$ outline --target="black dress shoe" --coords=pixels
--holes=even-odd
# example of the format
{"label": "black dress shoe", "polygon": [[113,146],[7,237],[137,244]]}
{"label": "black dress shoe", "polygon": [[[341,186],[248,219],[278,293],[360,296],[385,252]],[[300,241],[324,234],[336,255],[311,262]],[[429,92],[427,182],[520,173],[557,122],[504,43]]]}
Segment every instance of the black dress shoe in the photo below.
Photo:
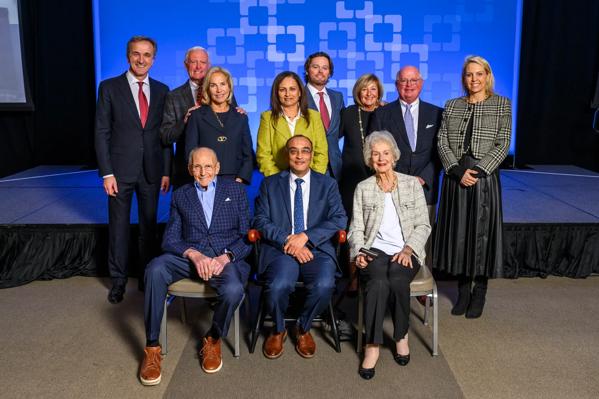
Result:
{"label": "black dress shoe", "polygon": [[393,356],[395,361],[401,366],[405,366],[409,363],[410,359],[410,354],[406,355],[401,355],[397,353],[394,353]]}
{"label": "black dress shoe", "polygon": [[367,368],[359,367],[358,374],[359,372],[360,377],[366,380],[368,380],[372,379],[375,375],[375,368]]}
{"label": "black dress shoe", "polygon": [[121,302],[122,301],[124,296],[125,288],[123,285],[113,285],[108,295],[108,301],[113,304],[117,304]]}

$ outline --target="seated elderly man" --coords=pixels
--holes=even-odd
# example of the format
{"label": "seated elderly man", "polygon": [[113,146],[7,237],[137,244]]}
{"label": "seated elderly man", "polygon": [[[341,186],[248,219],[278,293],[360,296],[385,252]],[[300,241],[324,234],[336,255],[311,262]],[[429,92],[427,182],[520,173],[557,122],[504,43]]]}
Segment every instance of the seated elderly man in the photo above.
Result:
{"label": "seated elderly man", "polygon": [[416,177],[395,172],[394,168],[400,157],[400,152],[392,135],[386,131],[375,131],[365,138],[363,153],[365,162],[376,174],[364,180],[357,185],[354,195],[353,212],[349,235],[350,249],[350,259],[355,260],[364,289],[364,313],[366,337],[366,345],[362,364],[359,368],[359,375],[365,379],[373,379],[379,355],[379,346],[384,342],[383,323],[386,310],[390,307],[393,318],[395,348],[393,350],[395,362],[405,367],[410,359],[408,340],[410,305],[410,284],[418,272],[425,258],[424,247],[431,230],[424,193],[421,185]]}
{"label": "seated elderly man", "polygon": [[249,226],[250,213],[246,193],[241,183],[216,178],[220,166],[214,151],[208,148],[195,148],[190,152],[188,169],[196,182],[183,186],[173,193],[169,219],[164,235],[162,246],[165,253],[151,261],[146,271],[145,278],[146,287],[144,308],[147,343],[139,377],[143,385],[157,385],[161,379],[161,349],[158,341],[168,285],[184,278],[199,278],[207,282],[218,294],[211,328],[203,339],[203,345],[200,352],[202,369],[208,373],[215,373],[222,368],[221,337],[226,335],[233,315],[243,298],[245,285],[251,268],[244,260],[251,248],[245,237]]}
{"label": "seated elderly man", "polygon": [[270,359],[278,358],[283,352],[283,343],[287,335],[284,318],[290,295],[294,290],[296,281],[301,278],[307,290],[307,297],[297,323],[296,351],[304,358],[314,357],[316,346],[310,332],[312,320],[326,308],[333,293],[338,266],[335,252],[331,239],[339,229],[345,229],[347,219],[341,200],[336,181],[330,177],[311,170],[310,165],[313,154],[312,141],[303,135],[295,135],[287,141],[286,146],[290,169],[265,178],[261,185],[255,208],[254,227],[260,231],[263,239],[259,263],[259,272],[266,283],[265,293],[267,310],[274,319],[275,327],[263,346],[263,354]]}

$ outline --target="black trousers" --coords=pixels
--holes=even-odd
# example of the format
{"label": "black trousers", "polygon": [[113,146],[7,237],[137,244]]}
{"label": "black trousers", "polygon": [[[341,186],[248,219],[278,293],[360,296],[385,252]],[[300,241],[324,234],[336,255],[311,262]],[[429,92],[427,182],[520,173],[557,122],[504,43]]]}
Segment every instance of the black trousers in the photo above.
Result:
{"label": "black trousers", "polygon": [[368,264],[367,268],[359,269],[361,283],[364,289],[365,344],[383,344],[383,324],[386,311],[390,306],[394,328],[393,340],[397,341],[403,338],[408,331],[410,310],[410,284],[420,269],[420,265],[416,257],[412,255],[412,269],[395,262],[391,262],[392,257],[375,248],[370,249],[380,254],[378,257]]}
{"label": "black trousers", "polygon": [[118,194],[114,197],[109,197],[109,244],[108,265],[113,284],[126,284],[128,273],[130,225],[130,214],[134,191],[137,197],[139,228],[139,235],[138,246],[140,258],[140,264],[142,268],[139,273],[141,279],[144,275],[144,270],[149,261],[154,257],[154,252],[157,247],[156,242],[156,217],[160,183],[149,183],[145,178],[142,172],[136,182],[130,183],[117,180]]}

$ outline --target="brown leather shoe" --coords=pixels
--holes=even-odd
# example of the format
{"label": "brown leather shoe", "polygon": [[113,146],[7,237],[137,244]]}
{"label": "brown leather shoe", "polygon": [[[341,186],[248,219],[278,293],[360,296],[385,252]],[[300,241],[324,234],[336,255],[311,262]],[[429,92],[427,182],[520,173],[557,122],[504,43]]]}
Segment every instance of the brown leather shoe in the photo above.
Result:
{"label": "brown leather shoe", "polygon": [[221,340],[210,337],[203,337],[203,346],[200,352],[201,360],[202,358],[201,365],[202,369],[207,373],[215,373],[219,371],[222,367]]}
{"label": "brown leather shoe", "polygon": [[263,353],[267,358],[271,359],[275,359],[281,356],[283,352],[283,344],[286,339],[287,335],[287,330],[279,333],[271,333],[264,343],[263,348]]}
{"label": "brown leather shoe", "polygon": [[304,358],[311,358],[315,355],[316,345],[309,331],[304,333],[298,330],[296,348],[297,352]]}
{"label": "brown leather shoe", "polygon": [[160,345],[155,347],[145,347],[144,352],[144,358],[141,365],[140,370],[139,377],[142,384],[147,386],[158,385],[161,381],[161,363],[162,359],[161,354],[161,349]]}

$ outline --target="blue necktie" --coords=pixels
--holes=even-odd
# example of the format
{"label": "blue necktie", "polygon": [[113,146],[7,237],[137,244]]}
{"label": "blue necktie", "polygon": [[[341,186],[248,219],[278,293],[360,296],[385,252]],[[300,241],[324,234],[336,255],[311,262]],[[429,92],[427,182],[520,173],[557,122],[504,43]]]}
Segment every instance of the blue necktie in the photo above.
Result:
{"label": "blue necktie", "polygon": [[304,231],[303,199],[301,184],[305,181],[299,177],[295,181],[296,185],[297,185],[294,196],[294,234],[300,233],[300,232]]}
{"label": "blue necktie", "polygon": [[406,111],[404,117],[405,126],[408,138],[412,151],[414,151],[416,147],[416,138],[414,128],[414,123],[413,118],[411,112],[411,104],[406,104]]}

